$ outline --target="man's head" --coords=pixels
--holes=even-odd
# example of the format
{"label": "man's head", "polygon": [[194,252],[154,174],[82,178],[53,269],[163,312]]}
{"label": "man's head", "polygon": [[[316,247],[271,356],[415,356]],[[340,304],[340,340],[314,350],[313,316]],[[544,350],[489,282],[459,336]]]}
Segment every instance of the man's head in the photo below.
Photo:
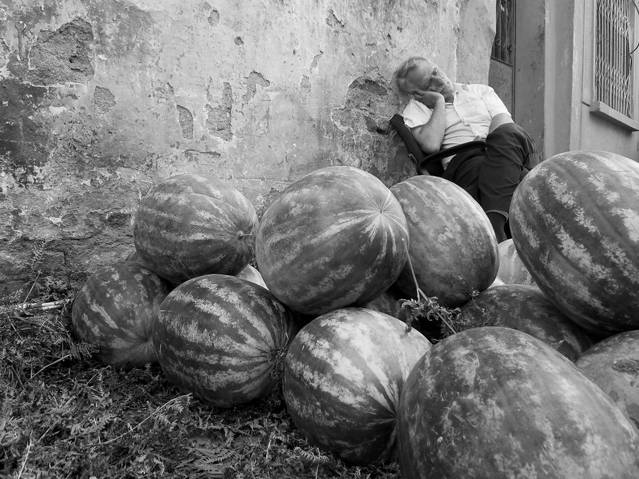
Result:
{"label": "man's head", "polygon": [[401,64],[395,73],[395,80],[399,91],[412,97],[418,96],[418,92],[429,91],[433,91],[441,93],[447,102],[452,102],[454,95],[454,84],[443,71],[440,70],[438,66],[428,59],[421,57],[412,57]]}

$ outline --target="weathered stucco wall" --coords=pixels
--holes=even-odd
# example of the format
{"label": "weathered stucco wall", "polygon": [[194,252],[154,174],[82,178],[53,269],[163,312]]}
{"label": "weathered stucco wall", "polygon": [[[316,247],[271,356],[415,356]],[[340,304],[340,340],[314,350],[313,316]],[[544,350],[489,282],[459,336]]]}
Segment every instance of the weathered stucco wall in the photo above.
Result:
{"label": "weathered stucco wall", "polygon": [[389,82],[393,69],[408,55],[430,55],[451,74],[478,81],[487,79],[489,50],[494,28],[494,0],[382,0],[378,1],[278,0],[236,2],[229,0],[2,0],[0,7],[0,222],[0,295],[32,281],[36,272],[74,282],[98,265],[119,259],[132,250],[130,221],[139,199],[157,179],[181,172],[206,172],[227,180],[244,192],[260,211],[275,192],[311,170],[338,163],[365,168],[389,184],[410,175],[412,170],[401,154],[399,142],[386,132],[387,120],[398,107]]}

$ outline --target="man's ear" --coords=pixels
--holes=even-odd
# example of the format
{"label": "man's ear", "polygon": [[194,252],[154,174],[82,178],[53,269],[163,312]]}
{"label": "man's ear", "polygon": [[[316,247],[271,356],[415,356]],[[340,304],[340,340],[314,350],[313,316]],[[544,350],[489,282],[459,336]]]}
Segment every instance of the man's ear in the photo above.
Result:
{"label": "man's ear", "polygon": [[409,91],[406,78],[397,78],[397,85],[400,91],[406,93],[410,94],[411,92]]}

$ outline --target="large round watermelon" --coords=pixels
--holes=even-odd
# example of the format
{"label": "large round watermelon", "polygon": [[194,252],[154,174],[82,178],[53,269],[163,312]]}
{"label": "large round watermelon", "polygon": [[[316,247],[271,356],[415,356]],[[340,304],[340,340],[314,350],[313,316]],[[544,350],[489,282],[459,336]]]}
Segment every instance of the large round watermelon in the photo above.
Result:
{"label": "large round watermelon", "polygon": [[319,314],[351,304],[363,304],[387,289],[395,281],[406,261],[408,240],[406,221],[398,202],[380,180],[365,171],[353,167],[337,166],[316,170],[288,187],[271,204],[262,217],[256,239],[256,258],[259,269],[269,289],[276,297],[296,311],[307,314]]}
{"label": "large round watermelon", "polygon": [[150,271],[134,263],[123,262],[102,268],[90,276],[76,295],[72,308],[72,325],[75,335],[83,341],[98,346],[100,356],[106,363],[139,366],[156,361],[151,340],[152,327],[157,318],[160,304],[168,293],[169,287],[163,280]]}
{"label": "large round watermelon", "polygon": [[503,284],[519,284],[533,286],[537,286],[531,275],[519,257],[512,239],[508,239],[498,244],[499,258],[499,267],[497,277]]}
{"label": "large round watermelon", "polygon": [[208,273],[237,275],[249,262],[253,253],[254,236],[257,225],[257,217],[254,207],[239,191],[212,178],[190,174],[185,174],[168,178],[155,186],[142,200],[136,213],[134,224],[134,239],[136,250],[142,262],[158,274],[175,284]]}
{"label": "large round watermelon", "polygon": [[[448,306],[458,306],[468,301],[474,292],[479,292],[489,287],[496,278],[499,262],[496,238],[488,217],[476,201],[462,188],[447,180],[432,176],[416,176],[395,185],[390,189],[399,201],[407,219],[410,237],[410,258],[419,287],[429,297],[437,297],[441,305]],[[397,284],[406,294],[414,297],[416,292],[410,264],[406,264]]]}
{"label": "large round watermelon", "polygon": [[612,153],[573,151],[557,155],[541,163],[528,174],[516,190],[511,204],[510,219],[513,238],[521,259],[539,286],[568,317],[598,336],[607,336],[619,331],[639,329],[639,218],[639,164],[627,158]]}
{"label": "large round watermelon", "polygon": [[492,287],[484,291],[465,305],[461,307],[459,317],[452,323],[457,332],[472,328],[483,326],[503,326],[519,330],[529,334],[549,345],[571,360],[576,361],[580,354],[592,345],[591,341],[581,329],[558,310],[550,300],[536,287],[516,284],[507,284]]}
{"label": "large round watermelon", "polygon": [[617,334],[598,343],[584,353],[577,361],[577,365],[583,373],[604,390],[628,416],[639,427],[639,331],[635,330]]}
{"label": "large round watermelon", "polygon": [[509,328],[483,327],[468,330],[451,336],[437,344],[416,365],[405,384],[399,408],[399,451],[402,474],[405,479],[462,478],[633,479],[639,477],[639,436],[631,422],[602,390],[587,378],[568,360],[553,349],[530,335]]}
{"label": "large round watermelon", "polygon": [[284,397],[288,411],[296,425],[312,443],[336,453],[350,463],[365,464],[386,460],[393,455],[395,448],[397,413],[400,393],[405,379],[418,359],[430,349],[430,342],[415,330],[408,330],[401,321],[385,314],[362,308],[344,308],[320,316],[302,328],[291,344],[286,357],[283,387]]}
{"label": "large round watermelon", "polygon": [[175,384],[205,401],[219,407],[229,407],[245,403],[270,392],[277,384],[286,348],[296,329],[286,308],[265,289],[249,281],[226,275],[205,275],[183,283],[170,293],[162,303],[158,320],[154,329],[153,338],[158,360],[166,377]]}

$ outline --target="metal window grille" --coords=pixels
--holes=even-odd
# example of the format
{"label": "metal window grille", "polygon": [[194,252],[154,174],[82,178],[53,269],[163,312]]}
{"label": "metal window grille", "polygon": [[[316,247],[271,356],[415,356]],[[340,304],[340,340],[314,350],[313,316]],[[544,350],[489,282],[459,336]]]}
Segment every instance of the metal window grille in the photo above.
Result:
{"label": "metal window grille", "polygon": [[595,53],[594,78],[596,99],[628,117],[633,117],[632,72],[632,62],[631,49],[634,27],[633,23],[634,13],[632,0],[596,0],[596,12]]}
{"label": "metal window grille", "polygon": [[514,47],[514,29],[515,0],[497,0],[496,5],[496,33],[492,48],[491,58],[509,65],[513,65]]}

